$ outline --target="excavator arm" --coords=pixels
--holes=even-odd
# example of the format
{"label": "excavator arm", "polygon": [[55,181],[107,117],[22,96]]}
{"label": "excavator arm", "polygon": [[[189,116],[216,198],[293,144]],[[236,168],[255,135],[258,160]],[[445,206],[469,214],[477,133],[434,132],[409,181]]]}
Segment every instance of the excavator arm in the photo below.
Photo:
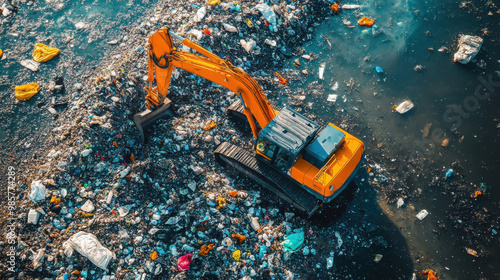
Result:
{"label": "excavator arm", "polygon": [[[234,92],[241,100],[244,107],[244,113],[247,118],[255,138],[259,134],[254,118],[258,123],[261,128],[265,127],[277,114],[270,104],[262,89],[258,84],[256,80],[241,69],[232,65],[230,61],[221,58],[188,39],[179,36],[172,32],[167,27],[159,30],[149,38],[149,62],[148,75],[149,87],[145,88],[146,94],[146,103],[148,110],[152,113],[151,109],[152,105],[161,106],[167,98],[169,85],[174,67],[180,68],[218,84]],[[180,40],[182,44],[196,51],[201,55],[191,53],[175,47],[173,43],[173,38]],[[153,89],[152,85],[155,80],[157,87]]]}

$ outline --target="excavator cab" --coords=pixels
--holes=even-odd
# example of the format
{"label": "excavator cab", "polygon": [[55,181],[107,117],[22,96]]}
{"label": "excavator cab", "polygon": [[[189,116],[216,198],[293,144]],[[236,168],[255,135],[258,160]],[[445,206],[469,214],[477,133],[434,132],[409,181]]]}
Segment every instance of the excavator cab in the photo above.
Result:
{"label": "excavator cab", "polygon": [[270,164],[280,171],[290,175],[290,170],[303,151],[305,146],[313,139],[320,127],[320,125],[289,108],[285,108],[277,114],[275,118],[264,127],[260,132],[255,145],[256,154],[264,161]]}

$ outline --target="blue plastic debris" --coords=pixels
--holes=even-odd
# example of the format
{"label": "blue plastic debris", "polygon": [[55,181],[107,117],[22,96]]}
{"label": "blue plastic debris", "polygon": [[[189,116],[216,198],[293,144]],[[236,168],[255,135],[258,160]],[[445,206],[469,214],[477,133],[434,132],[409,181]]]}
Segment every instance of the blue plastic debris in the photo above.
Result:
{"label": "blue plastic debris", "polygon": [[452,176],[454,172],[453,169],[448,169],[445,174],[446,177],[448,178]]}
{"label": "blue plastic debris", "polygon": [[376,66],[375,69],[377,72],[378,73],[380,74],[384,72],[382,68],[378,66]]}
{"label": "blue plastic debris", "polygon": [[186,150],[189,150],[189,145],[187,145],[183,148]]}

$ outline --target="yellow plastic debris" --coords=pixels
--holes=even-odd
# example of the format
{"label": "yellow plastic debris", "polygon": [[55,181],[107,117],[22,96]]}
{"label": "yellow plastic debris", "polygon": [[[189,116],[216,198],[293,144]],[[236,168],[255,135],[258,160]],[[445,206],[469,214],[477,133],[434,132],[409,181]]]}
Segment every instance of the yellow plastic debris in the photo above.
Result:
{"label": "yellow plastic debris", "polygon": [[235,261],[239,261],[240,260],[241,252],[240,250],[237,250],[233,252],[232,256]]}
{"label": "yellow plastic debris", "polygon": [[29,100],[29,99],[39,92],[39,87],[38,83],[30,83],[32,84],[28,84],[19,86],[15,86],[15,97],[20,100],[25,101]]}
{"label": "yellow plastic debris", "polygon": [[3,52],[0,48],[0,59],[1,59],[3,55]]}
{"label": "yellow plastic debris", "polygon": [[220,4],[220,0],[209,0],[208,3],[208,4],[213,6],[214,5],[219,5]]}
{"label": "yellow plastic debris", "polygon": [[221,209],[220,208],[225,206],[226,202],[226,199],[222,197],[218,196],[218,200],[219,206],[218,205],[217,209]]}
{"label": "yellow plastic debris", "polygon": [[36,62],[45,62],[50,60],[60,53],[60,49],[59,49],[42,44],[36,44],[35,47],[33,55],[32,54],[33,58]]}

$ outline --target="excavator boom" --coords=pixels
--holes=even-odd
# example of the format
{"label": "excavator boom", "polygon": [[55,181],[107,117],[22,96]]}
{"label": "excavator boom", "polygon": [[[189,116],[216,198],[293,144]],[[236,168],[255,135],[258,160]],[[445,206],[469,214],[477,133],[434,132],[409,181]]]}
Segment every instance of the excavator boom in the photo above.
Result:
{"label": "excavator boom", "polygon": [[[254,137],[257,137],[258,131],[254,118],[258,123],[260,127],[264,127],[275,117],[276,113],[256,80],[241,69],[232,65],[230,61],[223,59],[198,45],[186,38],[182,38],[169,30],[165,28],[159,30],[149,38],[149,63],[148,80],[150,83],[149,87],[145,89],[147,93],[146,98],[149,110],[152,104],[159,106],[166,100],[172,72],[174,67],[180,68],[218,84],[236,93],[245,108],[243,112],[247,118],[253,133]],[[180,40],[182,44],[196,51],[203,56],[185,51],[181,49],[176,48],[173,43],[173,38]],[[151,86],[156,77],[157,89]],[[144,119],[143,114],[140,119]]]}

